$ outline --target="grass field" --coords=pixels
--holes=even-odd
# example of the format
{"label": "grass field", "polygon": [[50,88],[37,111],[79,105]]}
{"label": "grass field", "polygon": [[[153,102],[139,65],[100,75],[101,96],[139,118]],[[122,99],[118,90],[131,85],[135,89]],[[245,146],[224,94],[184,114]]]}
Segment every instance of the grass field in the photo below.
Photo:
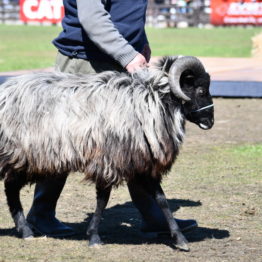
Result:
{"label": "grass field", "polygon": [[[183,29],[163,29],[147,28],[147,32],[152,51],[152,55],[156,56],[180,54],[199,56],[240,57],[249,57],[251,54],[251,38],[258,33],[261,32],[261,28],[224,28],[202,29],[193,28]],[[53,66],[56,53],[56,49],[51,42],[61,31],[61,27],[52,26],[48,27],[44,26],[20,26],[0,25],[0,72],[27,69],[44,68]]]}
{"label": "grass field", "polygon": [[18,70],[25,69],[44,68],[48,67],[53,66],[56,53],[56,49],[54,47],[50,42],[57,36],[61,29],[59,27],[29,26],[16,26],[0,25],[0,72]]}
{"label": "grass field", "polygon": [[147,32],[150,44],[152,45],[153,55],[157,56],[177,54],[182,54],[198,56],[221,57],[247,57],[251,56],[252,43],[251,38],[262,30],[258,28],[224,28],[202,29],[193,28],[181,29],[162,29],[148,28]]}

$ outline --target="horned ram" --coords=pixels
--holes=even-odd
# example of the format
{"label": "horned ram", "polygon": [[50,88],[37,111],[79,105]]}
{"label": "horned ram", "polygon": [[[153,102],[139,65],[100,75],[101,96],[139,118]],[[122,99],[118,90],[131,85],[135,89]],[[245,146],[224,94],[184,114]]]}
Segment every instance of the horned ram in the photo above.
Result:
{"label": "horned ram", "polygon": [[156,68],[138,72],[132,75],[124,73],[110,71],[87,75],[76,75],[54,72],[36,73],[11,78],[0,86],[0,176],[4,181],[6,197],[17,231],[25,238],[33,237],[33,233],[24,216],[19,194],[22,187],[28,183],[33,183],[42,179],[55,179],[76,171],[84,173],[86,179],[94,182],[97,190],[97,206],[87,231],[91,246],[101,243],[98,231],[98,227],[102,213],[108,201],[111,188],[124,182],[138,184],[141,190],[145,190],[155,198],[166,217],[175,246],[183,250],[188,250],[187,241],[180,231],[173,217],[160,184],[163,175],[169,171],[177,156],[184,136],[186,119],[205,129],[211,128],[214,122],[213,115],[213,102],[209,92],[210,78],[200,61],[196,57],[187,57],[166,57],[161,60]]}

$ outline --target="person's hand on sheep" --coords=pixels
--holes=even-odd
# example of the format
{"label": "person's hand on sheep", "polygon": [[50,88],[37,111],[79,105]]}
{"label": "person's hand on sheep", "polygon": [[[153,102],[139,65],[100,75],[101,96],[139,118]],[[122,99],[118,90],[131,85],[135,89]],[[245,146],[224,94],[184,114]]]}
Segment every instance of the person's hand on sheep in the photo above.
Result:
{"label": "person's hand on sheep", "polygon": [[126,66],[126,70],[130,73],[134,73],[136,71],[140,69],[148,66],[146,59],[142,54],[138,53],[132,61],[131,59],[131,62]]}

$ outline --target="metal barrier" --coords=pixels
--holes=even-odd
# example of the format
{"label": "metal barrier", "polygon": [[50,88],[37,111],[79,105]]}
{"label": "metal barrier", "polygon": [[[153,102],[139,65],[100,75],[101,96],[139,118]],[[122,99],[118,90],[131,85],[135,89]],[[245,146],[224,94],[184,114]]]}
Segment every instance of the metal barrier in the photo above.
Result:
{"label": "metal barrier", "polygon": [[[158,27],[160,26],[165,27],[175,27],[179,25],[179,23],[183,23],[187,26],[197,26],[200,24],[209,24],[209,13],[207,12],[208,6],[204,6],[203,0],[188,0],[186,3],[184,0],[180,0],[186,4],[184,6],[180,5],[178,0],[173,5],[174,0],[159,1],[153,0],[148,0],[147,19],[147,24],[151,26]],[[0,0],[0,23],[21,23],[19,15],[20,8],[19,4],[19,0]]]}
{"label": "metal barrier", "polygon": [[0,0],[0,21],[1,23],[14,22],[18,22],[19,20],[19,10],[20,10],[18,1],[6,0]]}
{"label": "metal barrier", "polygon": [[[186,26],[199,26],[200,24],[204,25],[210,23],[210,7],[200,0],[186,1],[182,1],[185,5],[181,5],[179,1],[172,1],[173,0],[161,1],[166,3],[157,3],[153,1],[149,1],[147,13],[147,23],[152,26],[160,26],[175,27],[182,23]],[[173,5],[172,2],[176,2]]]}

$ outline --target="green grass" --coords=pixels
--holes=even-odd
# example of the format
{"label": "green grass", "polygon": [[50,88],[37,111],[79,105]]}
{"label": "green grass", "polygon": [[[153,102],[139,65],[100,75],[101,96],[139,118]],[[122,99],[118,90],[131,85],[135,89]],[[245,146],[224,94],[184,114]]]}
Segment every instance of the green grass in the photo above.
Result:
{"label": "green grass", "polygon": [[0,25],[0,72],[25,69],[44,68],[49,67],[54,65],[54,61],[56,53],[56,48],[52,45],[51,41],[56,37],[61,30],[61,28],[52,26],[48,27],[44,26],[14,26]]}
{"label": "green grass", "polygon": [[[181,179],[185,179],[184,184],[188,178],[188,177],[183,178],[185,169],[189,169],[191,176],[194,181],[193,186],[204,181],[209,187],[214,189],[218,186],[222,186],[229,189],[238,191],[237,186],[234,190],[231,185],[243,186],[249,184],[262,184],[261,174],[262,170],[262,144],[251,145],[249,144],[244,144],[246,145],[216,146],[210,148],[205,152],[201,152],[201,156],[198,160],[193,156],[195,153],[194,151],[182,153],[179,159],[178,157],[178,168],[175,169],[178,174],[179,175],[183,174]],[[198,168],[192,167],[192,171],[188,166],[187,168],[188,163],[193,166],[197,164]],[[213,194],[213,189],[208,193]]]}
{"label": "green grass", "polygon": [[259,145],[244,145],[236,147],[233,148],[232,151],[235,155],[245,156],[250,158],[255,159],[257,158],[262,159],[262,144],[257,144]]}
{"label": "green grass", "polygon": [[252,43],[251,38],[262,30],[259,28],[224,28],[202,29],[193,28],[179,29],[162,29],[148,28],[147,31],[148,36],[153,52],[153,56],[178,54],[182,54],[198,56],[223,57],[251,57]]}
{"label": "green grass", "polygon": [[[147,28],[147,32],[152,51],[152,55],[156,56],[180,54],[184,54],[198,56],[240,57],[250,57],[252,45],[251,38],[258,33],[261,32],[261,28],[225,28],[203,29],[192,28],[184,29],[165,29]],[[57,26],[20,26],[0,25],[0,72],[25,69],[43,68],[53,66],[56,53],[56,49],[51,42],[59,33],[62,29]]]}

